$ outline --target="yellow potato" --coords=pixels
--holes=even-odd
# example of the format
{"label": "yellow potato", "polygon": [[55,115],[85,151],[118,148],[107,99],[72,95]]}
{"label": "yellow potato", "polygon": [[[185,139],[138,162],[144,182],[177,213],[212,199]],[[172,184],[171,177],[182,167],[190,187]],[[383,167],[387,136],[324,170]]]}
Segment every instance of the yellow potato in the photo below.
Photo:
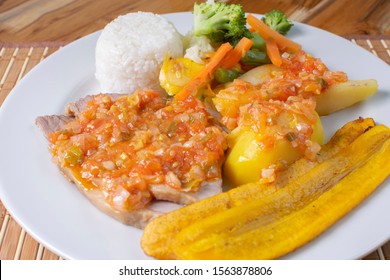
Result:
{"label": "yellow potato", "polygon": [[[232,186],[236,186],[252,182],[255,182],[261,179],[261,170],[269,167],[274,164],[284,163],[288,165],[292,163],[300,157],[300,155],[296,148],[293,147],[290,141],[285,138],[280,139],[276,141],[274,147],[271,149],[265,149],[260,144],[258,135],[251,131],[246,131],[236,136],[232,136],[235,138],[230,144],[232,148],[229,151],[224,166],[224,176]],[[311,140],[321,144],[323,140],[323,128],[319,117],[317,122],[313,128],[313,132]]]}
{"label": "yellow potato", "polygon": [[[316,98],[317,104],[316,110],[320,116],[328,115],[334,112],[344,109],[369,97],[376,93],[378,88],[377,80],[372,79],[366,80],[352,80],[342,83],[334,85]],[[255,84],[259,84],[273,77],[275,73],[283,70],[273,65],[263,65],[253,69],[242,75],[239,79]]]}
{"label": "yellow potato", "polygon": [[233,147],[228,153],[224,166],[224,176],[232,185],[236,186],[251,182],[255,182],[261,179],[261,170],[268,167],[272,164],[279,162],[282,160],[289,164],[291,163],[299,157],[299,153],[292,147],[288,140],[284,139],[279,140],[271,150],[265,150],[261,147],[256,134],[251,131],[246,131],[239,136],[237,141]]}
{"label": "yellow potato", "polygon": [[267,64],[265,65],[259,66],[250,70],[244,74],[239,77],[239,79],[254,84],[254,85],[262,83],[271,78],[274,76],[274,73],[282,71],[282,69],[272,64]]}
{"label": "yellow potato", "polygon": [[317,103],[316,110],[320,116],[327,115],[348,107],[367,98],[367,97],[371,96],[377,92],[378,85],[376,80],[371,79],[369,80],[353,80],[338,84],[335,85],[325,92],[316,97]]}

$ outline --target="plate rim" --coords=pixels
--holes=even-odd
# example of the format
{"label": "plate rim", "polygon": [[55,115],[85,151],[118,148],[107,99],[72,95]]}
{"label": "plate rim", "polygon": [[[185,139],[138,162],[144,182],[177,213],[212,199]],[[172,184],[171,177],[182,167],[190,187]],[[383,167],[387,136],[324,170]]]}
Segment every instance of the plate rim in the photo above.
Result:
{"label": "plate rim", "polygon": [[[34,78],[37,72],[47,64],[52,63],[64,52],[64,49],[69,51],[73,48],[77,48],[85,42],[93,39],[93,38],[98,36],[101,30],[94,32],[74,41],[69,43],[59,50],[53,53],[44,60],[37,65],[22,78],[10,92],[0,108],[0,123],[2,123],[3,116],[8,109],[3,109],[5,108],[14,102],[15,94],[11,93],[17,92],[19,88],[23,86],[24,83],[28,83],[29,80]],[[19,215],[14,215],[13,213],[18,211],[13,208],[10,212],[9,205],[9,201],[3,201],[4,193],[4,188],[2,185],[2,180],[0,180],[0,193],[3,204],[12,217],[19,225],[24,225],[21,227],[27,231],[33,238],[56,254],[61,257],[72,259],[71,256],[62,251],[58,251],[54,244],[49,244],[33,231],[30,231],[30,227],[27,225],[28,223],[22,219],[20,219]],[[344,40],[350,43],[350,41],[340,36],[318,28],[308,25],[301,23],[296,24],[305,28],[313,28],[322,32],[328,33],[328,35],[335,36]],[[176,13],[160,14],[166,16],[186,16],[192,12],[181,12],[180,13]],[[381,62],[388,66],[388,64],[379,58],[376,59]],[[361,254],[355,258],[358,258],[362,257]],[[259,16],[259,14],[255,14],[253,15]],[[384,242],[380,244],[383,244],[387,241],[382,241]],[[374,58],[375,56],[371,57]],[[390,233],[389,236],[390,239]]]}

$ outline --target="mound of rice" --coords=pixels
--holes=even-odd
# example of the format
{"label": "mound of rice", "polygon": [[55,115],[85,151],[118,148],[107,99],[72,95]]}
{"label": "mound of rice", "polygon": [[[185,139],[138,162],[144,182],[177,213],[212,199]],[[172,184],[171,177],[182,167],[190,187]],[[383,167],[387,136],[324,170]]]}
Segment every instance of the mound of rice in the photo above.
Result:
{"label": "mound of rice", "polygon": [[137,12],[120,16],[107,25],[103,30],[97,42],[96,51],[96,71],[95,75],[100,84],[102,93],[132,93],[137,89],[151,89],[162,91],[159,82],[159,72],[165,56],[168,52],[171,57],[183,56],[183,45],[181,36],[167,19],[159,15],[146,12]]}

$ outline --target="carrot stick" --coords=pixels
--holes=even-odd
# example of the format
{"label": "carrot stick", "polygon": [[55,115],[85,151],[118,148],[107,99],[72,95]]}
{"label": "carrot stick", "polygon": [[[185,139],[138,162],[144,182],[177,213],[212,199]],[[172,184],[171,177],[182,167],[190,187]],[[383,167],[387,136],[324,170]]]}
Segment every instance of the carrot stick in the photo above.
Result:
{"label": "carrot stick", "polygon": [[276,31],[271,28],[259,19],[254,16],[250,13],[247,17],[247,23],[261,36],[266,40],[270,38],[274,39],[278,47],[281,51],[293,52],[297,52],[301,49],[301,45],[295,42],[280,34]]}
{"label": "carrot stick", "polygon": [[181,89],[181,91],[176,94],[174,98],[177,101],[181,100],[181,102],[198,90],[201,86],[209,81],[211,77],[215,70],[219,67],[221,63],[228,53],[232,50],[232,46],[228,43],[224,43],[219,47],[214,55],[211,59],[201,71]]}
{"label": "carrot stick", "polygon": [[246,52],[252,47],[253,43],[253,41],[245,37],[243,37],[237,44],[234,49],[229,52],[226,56],[221,63],[220,67],[227,69],[229,69],[236,65],[241,59],[241,58],[245,56]]}
{"label": "carrot stick", "polygon": [[278,46],[273,38],[267,38],[266,40],[265,38],[266,46],[266,50],[267,54],[271,61],[275,66],[281,66],[282,62],[282,57],[280,56],[280,52]]}

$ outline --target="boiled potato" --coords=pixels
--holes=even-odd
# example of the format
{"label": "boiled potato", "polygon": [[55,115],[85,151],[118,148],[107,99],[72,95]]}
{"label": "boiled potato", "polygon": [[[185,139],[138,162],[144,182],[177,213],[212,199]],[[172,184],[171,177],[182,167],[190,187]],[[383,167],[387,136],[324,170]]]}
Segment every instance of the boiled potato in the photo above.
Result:
{"label": "boiled potato", "polygon": [[267,64],[265,65],[259,66],[250,70],[244,74],[239,77],[239,79],[254,84],[254,85],[262,83],[269,79],[273,77],[276,72],[278,72],[283,71],[278,67],[272,64]]}
{"label": "boiled potato", "polygon": [[376,80],[371,79],[369,80],[354,80],[348,81],[344,83],[337,84],[333,86],[325,92],[316,97],[317,101],[316,110],[320,116],[327,115],[348,107],[369,97],[376,93],[378,85]]}
{"label": "boiled potato", "polygon": [[[235,186],[258,181],[261,179],[261,170],[269,167],[274,164],[282,162],[288,165],[298,159],[300,155],[296,148],[292,146],[290,141],[285,138],[278,139],[275,143],[273,149],[264,149],[259,141],[259,137],[255,132],[248,130],[232,136],[233,138],[229,144],[231,148],[228,153],[224,166],[224,176],[230,185]],[[316,142],[322,145],[323,139],[323,128],[319,116],[317,122],[314,126],[311,140]]]}
{"label": "boiled potato", "polygon": [[268,151],[262,149],[257,139],[257,135],[251,131],[247,131],[239,136],[236,143],[229,152],[224,165],[224,176],[232,185],[236,186],[260,180],[261,176],[261,170],[268,167],[272,164],[282,160],[288,163],[292,163],[299,155],[297,151],[292,147],[288,140],[282,139],[277,142],[272,150]]}
{"label": "boiled potato", "polygon": [[[328,115],[334,112],[344,109],[369,97],[376,93],[378,88],[377,80],[369,79],[367,80],[352,80],[342,83],[334,85],[316,98],[317,104],[316,110],[320,116]],[[255,84],[259,84],[273,77],[278,72],[282,71],[282,69],[273,65],[263,65],[253,69],[242,75],[239,79]]]}

